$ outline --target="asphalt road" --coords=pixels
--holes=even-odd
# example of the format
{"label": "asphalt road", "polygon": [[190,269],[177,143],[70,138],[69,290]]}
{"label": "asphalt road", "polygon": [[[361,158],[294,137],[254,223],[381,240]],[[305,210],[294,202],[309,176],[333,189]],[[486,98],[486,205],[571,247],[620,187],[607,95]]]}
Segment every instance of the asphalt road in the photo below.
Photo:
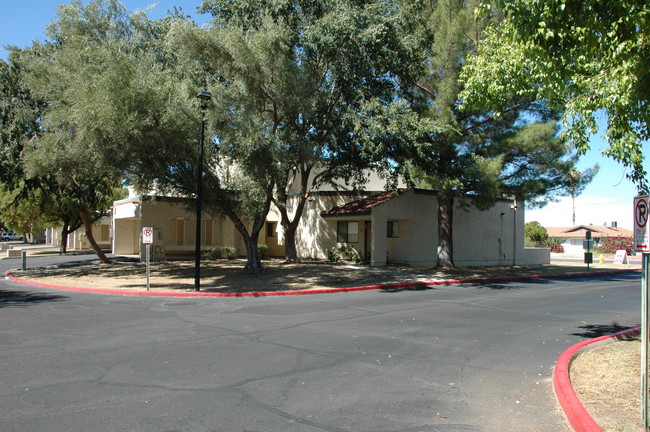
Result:
{"label": "asphalt road", "polygon": [[[37,288],[1,280],[0,288],[0,431],[227,431],[266,432],[369,431],[569,431],[563,416],[556,403],[551,386],[552,367],[562,351],[581,340],[640,324],[640,274],[626,273],[607,277],[436,287],[418,290],[373,291],[288,297],[242,298],[140,298],[69,292]],[[0,270],[19,265],[17,260],[1,260]],[[64,260],[60,256],[35,260]]]}

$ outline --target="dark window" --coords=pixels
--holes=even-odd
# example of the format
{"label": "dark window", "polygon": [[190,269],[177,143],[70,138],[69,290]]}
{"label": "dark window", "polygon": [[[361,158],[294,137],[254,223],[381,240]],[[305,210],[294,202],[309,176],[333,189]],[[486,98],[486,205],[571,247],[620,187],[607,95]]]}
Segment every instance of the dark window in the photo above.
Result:
{"label": "dark window", "polygon": [[277,223],[269,222],[267,224],[267,237],[274,237],[276,236],[276,232],[275,228]]}
{"label": "dark window", "polygon": [[359,240],[359,226],[358,222],[339,221],[337,224],[337,242],[344,243],[357,243]]}
{"label": "dark window", "polygon": [[387,224],[387,237],[390,238],[398,238],[399,236],[399,228],[398,221],[388,221]]}

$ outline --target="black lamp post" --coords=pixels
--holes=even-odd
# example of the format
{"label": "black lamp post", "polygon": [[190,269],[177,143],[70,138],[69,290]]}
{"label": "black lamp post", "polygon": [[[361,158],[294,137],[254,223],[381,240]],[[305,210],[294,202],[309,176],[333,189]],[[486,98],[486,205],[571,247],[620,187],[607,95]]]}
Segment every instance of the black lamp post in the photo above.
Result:
{"label": "black lamp post", "polygon": [[194,291],[200,291],[200,271],[201,249],[201,224],[202,202],[202,186],[204,150],[204,125],[205,121],[204,116],[205,111],[208,102],[211,98],[211,93],[206,90],[202,90],[197,96],[200,102],[201,117],[200,124],[199,155],[199,161],[197,173],[197,194],[196,227],[195,256],[195,274]]}

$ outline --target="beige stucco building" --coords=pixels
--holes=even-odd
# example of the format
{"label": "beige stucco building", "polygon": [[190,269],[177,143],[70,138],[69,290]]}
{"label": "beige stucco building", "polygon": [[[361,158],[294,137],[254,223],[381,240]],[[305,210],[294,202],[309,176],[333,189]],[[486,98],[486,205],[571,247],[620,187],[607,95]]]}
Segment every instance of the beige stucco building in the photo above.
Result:
{"label": "beige stucco building", "polygon": [[[415,266],[436,266],[438,236],[437,196],[434,191],[410,189],[390,192],[380,190],[350,191],[318,190],[309,195],[296,235],[296,246],[299,257],[303,259],[326,259],[326,249],[351,247],[371,265],[380,266],[390,263],[402,263]],[[524,248],[524,209],[511,200],[499,200],[490,210],[480,211],[458,200],[454,209],[453,228],[454,263],[460,266],[540,264],[551,262],[548,250],[529,250]],[[154,231],[154,257],[191,256],[195,251],[196,217],[188,199],[180,198],[145,196],[134,196],[114,203],[112,251],[118,255],[144,255],[141,233],[144,227],[152,227]],[[240,255],[246,253],[243,239],[230,220],[219,214],[202,214],[201,248],[231,246],[237,248]],[[269,245],[269,256],[284,257],[284,243],[278,210],[272,208],[258,242]],[[289,201],[290,207],[297,202],[297,197]]]}

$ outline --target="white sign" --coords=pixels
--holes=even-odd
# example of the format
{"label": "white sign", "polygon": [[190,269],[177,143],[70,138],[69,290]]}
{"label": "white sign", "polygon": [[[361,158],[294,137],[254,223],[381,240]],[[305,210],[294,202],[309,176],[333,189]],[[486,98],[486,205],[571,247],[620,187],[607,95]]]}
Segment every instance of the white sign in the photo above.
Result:
{"label": "white sign", "polygon": [[151,227],[143,227],[142,234],[142,240],[143,244],[152,244],[153,242],[153,228]]}
{"label": "white sign", "polygon": [[614,259],[614,264],[628,264],[627,254],[627,250],[617,250]]}
{"label": "white sign", "polygon": [[634,197],[634,251],[648,253],[650,252],[650,227],[648,223],[648,218],[650,214],[649,202],[649,198],[648,194],[643,196]]}

